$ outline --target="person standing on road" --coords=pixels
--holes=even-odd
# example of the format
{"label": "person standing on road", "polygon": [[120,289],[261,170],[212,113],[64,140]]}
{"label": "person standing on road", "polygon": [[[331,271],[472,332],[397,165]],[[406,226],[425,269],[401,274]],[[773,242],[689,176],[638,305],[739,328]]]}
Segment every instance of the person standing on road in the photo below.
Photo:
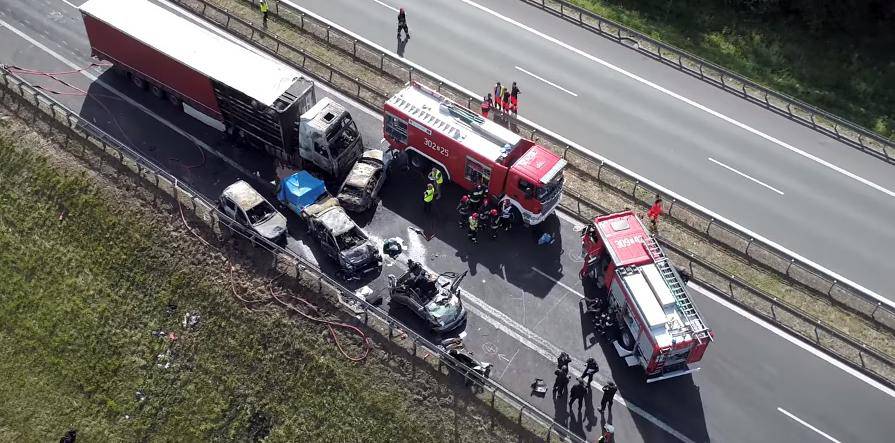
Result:
{"label": "person standing on road", "polygon": [[401,35],[402,29],[406,35],[406,38],[409,39],[410,35],[408,27],[406,23],[406,16],[404,8],[400,8],[398,15],[398,20],[397,37],[400,41]]}
{"label": "person standing on road", "polygon": [[600,370],[596,361],[592,356],[586,362],[586,366],[581,378],[587,378],[587,388],[590,389],[592,380],[594,375]]}
{"label": "person standing on road", "polygon": [[489,211],[490,230],[491,240],[497,240],[498,232],[500,228],[501,220],[500,214],[496,208],[494,208]]}
{"label": "person standing on road", "polygon": [[485,197],[485,190],[483,184],[477,184],[473,190],[470,194],[469,199],[469,203],[472,209],[476,211],[480,209],[482,202]]}
{"label": "person standing on road", "polygon": [[428,178],[434,186],[435,192],[435,200],[440,199],[441,193],[441,189],[443,182],[443,175],[438,167],[433,166],[431,170],[428,175]]}
{"label": "person standing on road", "polygon": [[502,109],[501,98],[502,87],[499,81],[497,81],[493,92],[494,102],[494,106],[498,112]]}
{"label": "person standing on road", "polygon": [[265,0],[260,0],[259,5],[259,9],[262,15],[263,21],[263,27],[265,28],[267,27],[267,23],[269,10],[269,6],[267,1]]}
{"label": "person standing on road", "polygon": [[435,197],[435,189],[432,183],[428,183],[425,191],[423,196],[424,208],[424,213],[431,213],[432,203]]}
{"label": "person standing on road", "polygon": [[570,364],[572,360],[570,356],[565,352],[561,352],[557,358],[557,367],[559,368],[566,367],[567,370],[568,368],[569,363]]}
{"label": "person standing on road", "polygon": [[477,243],[477,233],[479,218],[479,214],[475,212],[470,215],[468,219],[468,226],[467,224],[468,232],[467,231],[468,237],[474,244]]}
{"label": "person standing on road", "polygon": [[513,223],[513,206],[509,199],[506,199],[500,202],[501,214],[501,223],[505,231],[509,231]]}
{"label": "person standing on road", "polygon": [[511,108],[514,114],[518,115],[518,96],[520,92],[519,88],[517,86],[516,82],[513,82],[511,87],[510,96],[511,104]]}
{"label": "person standing on road", "polygon": [[552,392],[554,398],[558,395],[564,393],[567,387],[569,376],[568,366],[560,366],[555,372],[556,377]]}
{"label": "person standing on road", "polygon": [[614,382],[610,381],[602,388],[603,394],[599,410],[602,414],[607,407],[611,414],[612,405],[614,396],[618,390]]}
{"label": "person standing on road", "polygon": [[470,213],[469,196],[465,195],[461,197],[461,198],[459,203],[457,207],[458,217],[459,215],[458,223],[461,230],[466,224]]}
{"label": "person standing on road", "polygon": [[585,399],[587,389],[585,387],[585,381],[578,377],[576,384],[572,387],[570,392],[569,409],[569,413],[572,414],[572,407],[574,402],[578,400],[578,413],[580,416],[583,403]]}
{"label": "person standing on road", "polygon": [[510,89],[503,87],[503,100],[507,116],[513,113],[514,107],[512,102],[511,97]]}

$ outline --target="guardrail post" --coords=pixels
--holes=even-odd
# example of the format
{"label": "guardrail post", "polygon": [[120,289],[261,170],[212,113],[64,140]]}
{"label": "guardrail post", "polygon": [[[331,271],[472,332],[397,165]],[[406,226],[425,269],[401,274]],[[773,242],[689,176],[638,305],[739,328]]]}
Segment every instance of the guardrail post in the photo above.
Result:
{"label": "guardrail post", "polygon": [[417,355],[417,340],[414,336],[413,340],[412,345],[413,343],[413,356],[416,357]]}
{"label": "guardrail post", "polygon": [[380,65],[379,69],[380,71],[384,71],[384,62],[385,54],[383,53],[381,53],[380,60]]}
{"label": "guardrail post", "polygon": [[355,39],[353,39],[353,57],[356,58],[357,58],[357,40]]}
{"label": "guardrail post", "polygon": [[359,78],[355,78],[355,80],[357,87],[357,91],[356,96],[358,96],[359,98],[360,94],[361,84]]}
{"label": "guardrail post", "polygon": [[525,409],[525,405],[521,405],[520,408],[518,418],[518,425],[521,426],[522,418],[523,413]]}
{"label": "guardrail post", "polygon": [[787,276],[789,276],[790,269],[794,263],[795,261],[795,259],[791,259],[789,264],[787,267],[785,274]]}
{"label": "guardrail post", "polygon": [[388,321],[389,331],[389,335],[388,333],[389,340],[392,340],[393,336],[393,323],[390,321]]}
{"label": "guardrail post", "polygon": [[326,38],[327,44],[331,44],[330,41],[330,34],[331,26],[327,25],[326,30]]}
{"label": "guardrail post", "polygon": [[410,67],[408,73],[409,77],[409,81],[412,82],[413,80],[413,78],[412,77],[414,68],[412,67]]}
{"label": "guardrail post", "polygon": [[[863,351],[859,351],[859,360],[860,358],[862,368],[866,368],[866,366],[863,355]],[[862,345],[862,349],[866,347]]]}
{"label": "guardrail post", "polygon": [[733,284],[735,277],[736,276],[730,275],[728,281],[728,285],[730,294],[732,299],[735,299],[733,288]]}
{"label": "guardrail post", "polygon": [[363,313],[364,319],[364,323],[365,325],[369,325],[369,320],[368,307],[365,303],[364,306]]}
{"label": "guardrail post", "polygon": [[715,220],[714,218],[711,218],[709,223],[705,231],[706,235],[708,235],[710,229]]}
{"label": "guardrail post", "polygon": [[881,306],[881,302],[878,302],[873,310],[871,314],[871,319],[872,317],[875,321],[875,314],[877,311]]}
{"label": "guardrail post", "polygon": [[821,344],[820,343],[819,333],[816,324],[813,329],[815,329],[814,330],[816,341],[817,344]]}
{"label": "guardrail post", "polygon": [[598,169],[597,180],[598,182],[601,181],[600,175],[605,163],[601,159]]}
{"label": "guardrail post", "polygon": [[745,249],[744,254],[748,256],[748,252],[751,245],[754,241],[754,238],[751,238],[750,236],[750,238]]}
{"label": "guardrail post", "polygon": [[838,282],[839,281],[834,279],[833,282],[827,292],[827,296],[831,296],[831,292],[837,284]]}
{"label": "guardrail post", "polygon": [[637,188],[639,185],[639,180],[635,180],[634,188],[633,188],[631,196],[632,195],[636,200],[636,192]]}
{"label": "guardrail post", "polygon": [[776,314],[774,307],[777,302],[777,298],[775,297],[774,297],[773,302],[770,306],[771,313],[774,320],[775,321],[777,321]]}

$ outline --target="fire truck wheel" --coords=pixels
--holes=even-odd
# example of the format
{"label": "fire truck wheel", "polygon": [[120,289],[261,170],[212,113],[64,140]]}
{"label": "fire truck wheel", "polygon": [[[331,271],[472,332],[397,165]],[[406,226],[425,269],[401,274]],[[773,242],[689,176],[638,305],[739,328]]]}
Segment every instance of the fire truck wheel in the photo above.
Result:
{"label": "fire truck wheel", "polygon": [[411,165],[418,170],[427,171],[431,162],[424,157],[414,152],[409,152],[408,159]]}
{"label": "fire truck wheel", "polygon": [[135,73],[130,73],[130,78],[133,85],[142,90],[146,88],[146,84],[147,82],[139,75]]}
{"label": "fire truck wheel", "polygon": [[157,98],[161,99],[165,98],[166,93],[165,92],[162,88],[154,84],[150,84],[149,89],[153,96]]}
{"label": "fire truck wheel", "polygon": [[622,347],[629,351],[633,352],[635,344],[634,338],[629,331],[626,330],[622,333],[621,342]]}

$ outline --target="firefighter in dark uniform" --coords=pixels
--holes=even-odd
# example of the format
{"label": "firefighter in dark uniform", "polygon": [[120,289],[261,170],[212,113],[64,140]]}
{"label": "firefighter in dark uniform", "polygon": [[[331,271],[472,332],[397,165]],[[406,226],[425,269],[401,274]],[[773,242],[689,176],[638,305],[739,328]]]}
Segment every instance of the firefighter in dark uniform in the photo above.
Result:
{"label": "firefighter in dark uniform", "polygon": [[469,197],[465,195],[461,197],[461,198],[459,203],[457,207],[457,212],[459,217],[458,222],[460,228],[463,228],[467,223],[468,218],[470,214]]}
{"label": "firefighter in dark uniform", "polygon": [[508,231],[512,225],[513,221],[513,208],[512,203],[508,200],[503,200],[500,205],[501,211],[500,217],[501,219],[501,224],[506,232]]}
{"label": "firefighter in dark uniform", "polygon": [[501,223],[501,218],[499,213],[497,209],[492,208],[489,212],[489,222],[491,238],[492,240],[496,240]]}
{"label": "firefighter in dark uniform", "polygon": [[477,184],[473,190],[469,195],[469,203],[471,207],[475,210],[480,209],[482,202],[485,197],[485,187],[481,184]]}

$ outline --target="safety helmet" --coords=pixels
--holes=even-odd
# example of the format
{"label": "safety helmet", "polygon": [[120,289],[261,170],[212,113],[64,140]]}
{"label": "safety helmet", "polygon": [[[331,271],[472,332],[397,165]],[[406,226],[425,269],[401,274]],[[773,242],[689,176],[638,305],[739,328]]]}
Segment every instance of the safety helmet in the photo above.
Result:
{"label": "safety helmet", "polygon": [[496,216],[498,213],[496,209],[491,209],[490,214],[492,216]]}
{"label": "safety helmet", "polygon": [[478,213],[473,213],[472,216],[473,219],[478,219],[479,216]]}
{"label": "safety helmet", "polygon": [[469,199],[467,195],[463,195],[461,199],[461,203],[467,203]]}
{"label": "safety helmet", "polygon": [[505,200],[501,201],[501,206],[504,207],[509,207],[511,204],[510,200],[506,199],[508,200]]}

